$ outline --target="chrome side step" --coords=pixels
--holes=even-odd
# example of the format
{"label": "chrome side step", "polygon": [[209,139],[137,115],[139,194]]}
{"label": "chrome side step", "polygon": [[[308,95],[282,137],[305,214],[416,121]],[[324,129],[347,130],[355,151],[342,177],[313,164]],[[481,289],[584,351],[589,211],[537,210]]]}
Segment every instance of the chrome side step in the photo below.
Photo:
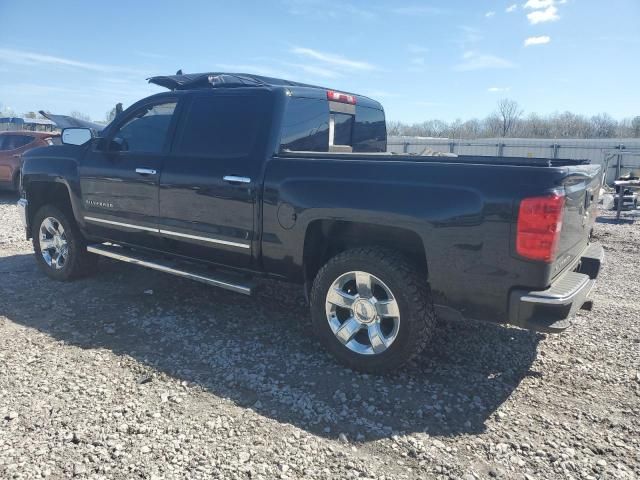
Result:
{"label": "chrome side step", "polygon": [[211,272],[195,267],[190,271],[184,268],[188,265],[183,264],[179,264],[170,260],[161,260],[144,253],[132,250],[125,249],[119,246],[111,244],[93,244],[87,246],[87,251],[91,253],[171,274],[228,290],[247,295],[251,295],[255,289],[255,285],[251,283],[239,283],[238,279],[215,272]]}

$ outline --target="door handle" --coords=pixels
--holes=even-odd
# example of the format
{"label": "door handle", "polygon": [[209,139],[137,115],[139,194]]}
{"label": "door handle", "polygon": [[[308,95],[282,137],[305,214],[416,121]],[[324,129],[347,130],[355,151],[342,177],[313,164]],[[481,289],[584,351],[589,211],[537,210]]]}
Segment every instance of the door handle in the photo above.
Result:
{"label": "door handle", "polygon": [[154,175],[157,173],[155,169],[141,168],[137,168],[136,167],[135,172],[141,175]]}
{"label": "door handle", "polygon": [[243,183],[247,184],[251,182],[251,179],[247,177],[243,177],[231,175],[223,176],[223,180],[230,183]]}

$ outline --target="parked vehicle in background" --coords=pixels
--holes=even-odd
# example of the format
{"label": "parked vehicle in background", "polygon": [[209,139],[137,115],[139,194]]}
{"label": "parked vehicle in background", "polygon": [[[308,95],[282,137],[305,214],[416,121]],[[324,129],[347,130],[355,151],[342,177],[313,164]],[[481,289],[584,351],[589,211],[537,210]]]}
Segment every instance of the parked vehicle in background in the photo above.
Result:
{"label": "parked vehicle in background", "polygon": [[38,264],[53,279],[68,280],[94,270],[96,255],[106,256],[246,294],[253,293],[252,277],[263,275],[302,284],[309,299],[314,330],[326,348],[349,367],[371,372],[392,372],[417,355],[427,344],[435,328],[435,304],[477,319],[509,323],[537,331],[558,332],[569,328],[571,315],[585,304],[603,261],[603,248],[590,242],[602,177],[600,166],[579,160],[462,156],[449,157],[387,154],[384,110],[379,103],[367,97],[284,80],[241,74],[212,73],[158,77],[149,80],[172,90],[139,101],[117,117],[97,138],[91,129],[72,128],[62,131],[63,146],[31,151],[24,167],[20,205],[28,238],[32,238]]}
{"label": "parked vehicle in background", "polygon": [[0,132],[0,188],[18,191],[19,187],[20,176],[23,160],[22,155],[27,151],[33,148],[52,145],[56,141],[60,134],[49,132],[38,132],[26,131],[10,131]]}

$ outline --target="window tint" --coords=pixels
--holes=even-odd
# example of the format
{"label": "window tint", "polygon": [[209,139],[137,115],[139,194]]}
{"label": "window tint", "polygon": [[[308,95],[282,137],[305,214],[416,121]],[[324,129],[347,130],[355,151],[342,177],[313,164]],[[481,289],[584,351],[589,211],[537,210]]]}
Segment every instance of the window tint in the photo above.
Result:
{"label": "window tint", "polygon": [[290,98],[284,114],[281,137],[281,150],[327,152],[329,141],[329,114],[328,103],[324,100],[320,100],[304,98]]}
{"label": "window tint", "polygon": [[353,152],[382,152],[386,151],[386,129],[384,111],[372,108],[357,106],[356,111],[356,122],[354,126],[353,137]]}
{"label": "window tint", "polygon": [[26,135],[5,135],[0,137],[0,150],[11,150],[18,149],[32,142],[33,141],[33,137]]}
{"label": "window tint", "polygon": [[116,134],[114,138],[124,143],[122,151],[152,153],[158,153],[162,152],[170,122],[176,106],[175,102],[164,103],[148,106],[138,112],[122,126]]}
{"label": "window tint", "polygon": [[331,113],[334,120],[334,138],[333,145],[352,145],[352,138],[353,122],[354,116],[352,115],[341,113]]}
{"label": "window tint", "polygon": [[183,125],[176,150],[180,153],[218,157],[244,157],[250,154],[261,137],[266,137],[269,129],[268,125],[269,97],[265,94],[256,93],[249,94],[221,94],[211,93],[195,96],[192,102]]}

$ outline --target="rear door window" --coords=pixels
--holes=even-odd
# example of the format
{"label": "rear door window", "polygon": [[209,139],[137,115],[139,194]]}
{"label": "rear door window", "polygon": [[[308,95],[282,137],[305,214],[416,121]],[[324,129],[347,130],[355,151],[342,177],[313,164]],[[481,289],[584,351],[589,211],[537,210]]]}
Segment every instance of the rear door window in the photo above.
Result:
{"label": "rear door window", "polygon": [[255,150],[257,145],[261,144],[268,134],[269,130],[269,116],[270,98],[265,94],[256,92],[250,93],[213,93],[209,92],[205,94],[198,94],[194,96],[186,114],[186,119],[182,124],[177,143],[174,149],[177,153],[200,156],[226,158],[240,158],[250,156]]}
{"label": "rear door window", "polygon": [[281,130],[281,150],[296,151],[327,152],[329,143],[329,114],[328,103],[324,100],[305,98],[290,98],[287,105]]}
{"label": "rear door window", "polygon": [[383,110],[368,107],[356,106],[356,120],[353,131],[353,152],[386,152],[386,129],[385,116]]}

